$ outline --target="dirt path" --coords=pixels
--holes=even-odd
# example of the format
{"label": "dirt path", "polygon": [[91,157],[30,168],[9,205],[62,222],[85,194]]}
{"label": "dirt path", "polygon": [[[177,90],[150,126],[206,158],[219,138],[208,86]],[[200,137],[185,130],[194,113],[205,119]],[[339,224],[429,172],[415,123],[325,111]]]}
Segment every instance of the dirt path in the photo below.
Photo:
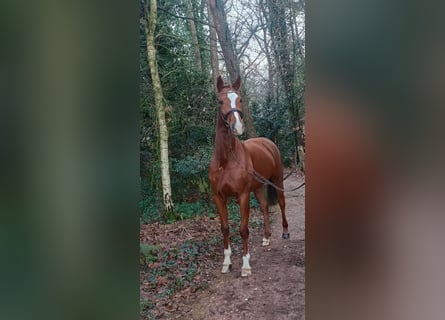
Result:
{"label": "dirt path", "polygon": [[[203,320],[227,320],[243,319],[248,320],[271,319],[278,320],[283,319],[304,319],[305,274],[304,263],[304,222],[304,187],[296,191],[286,193],[286,208],[289,225],[290,239],[286,240],[281,239],[282,230],[281,223],[281,217],[278,206],[271,208],[273,221],[272,228],[272,241],[269,247],[262,248],[263,228],[251,230],[249,242],[251,258],[252,276],[245,278],[241,278],[241,250],[240,245],[232,244],[232,272],[228,274],[220,274],[220,265],[214,270],[216,278],[205,291],[200,293],[191,303],[190,312],[186,315],[186,319]],[[304,178],[294,172],[285,182],[285,188],[291,189],[301,184]]]}

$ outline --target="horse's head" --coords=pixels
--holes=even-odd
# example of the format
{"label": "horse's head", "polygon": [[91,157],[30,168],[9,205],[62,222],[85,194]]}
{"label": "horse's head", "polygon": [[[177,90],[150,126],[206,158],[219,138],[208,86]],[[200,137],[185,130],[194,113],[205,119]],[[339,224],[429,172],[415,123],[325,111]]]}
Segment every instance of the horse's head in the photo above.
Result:
{"label": "horse's head", "polygon": [[243,121],[243,117],[241,105],[241,96],[239,90],[241,84],[241,80],[239,76],[237,78],[235,82],[231,86],[225,85],[223,80],[220,75],[217,80],[218,100],[218,106],[219,112],[227,128],[229,128],[234,134],[239,135],[243,134],[245,127]]}

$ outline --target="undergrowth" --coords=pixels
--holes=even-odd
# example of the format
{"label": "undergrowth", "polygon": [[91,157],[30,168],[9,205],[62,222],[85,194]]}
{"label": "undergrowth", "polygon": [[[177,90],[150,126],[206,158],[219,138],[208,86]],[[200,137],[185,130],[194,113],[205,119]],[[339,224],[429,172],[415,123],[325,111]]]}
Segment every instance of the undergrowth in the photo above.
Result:
{"label": "undergrowth", "polygon": [[[140,255],[141,281],[143,281],[142,291],[149,293],[148,297],[143,295],[140,302],[141,310],[141,318],[148,319],[153,319],[154,315],[151,313],[159,301],[164,301],[171,298],[174,294],[186,288],[194,292],[199,289],[205,289],[207,286],[207,282],[201,280],[202,269],[209,270],[209,266],[205,264],[208,259],[216,260],[219,255],[216,253],[221,244],[219,236],[215,236],[204,241],[197,242],[191,241],[186,241],[182,244],[174,248],[163,249],[159,246],[142,243],[140,245]],[[200,259],[205,255],[207,259]]]}
{"label": "undergrowth", "polygon": [[[167,213],[165,217],[161,215],[162,208],[160,206],[159,194],[153,193],[143,192],[143,198],[140,202],[139,205],[141,213],[140,223],[143,224],[156,222],[171,223],[192,218],[198,216],[207,216],[213,220],[217,214],[215,205],[213,203],[206,200],[198,200],[187,202],[180,202],[175,204],[174,211]],[[232,198],[228,202],[229,219],[239,224],[240,218],[239,207],[236,200]],[[259,208],[259,204],[256,198],[255,198],[251,192],[250,199],[250,208]]]}

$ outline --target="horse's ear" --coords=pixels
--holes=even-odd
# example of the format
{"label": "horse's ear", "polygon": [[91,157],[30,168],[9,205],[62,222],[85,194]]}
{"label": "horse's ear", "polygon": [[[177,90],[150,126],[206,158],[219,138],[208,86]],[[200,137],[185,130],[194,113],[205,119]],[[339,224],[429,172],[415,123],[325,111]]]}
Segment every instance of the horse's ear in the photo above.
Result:
{"label": "horse's ear", "polygon": [[217,88],[218,92],[220,92],[224,86],[224,82],[220,74],[217,79]]}
{"label": "horse's ear", "polygon": [[235,81],[232,85],[232,88],[237,91],[239,90],[241,83],[241,79],[239,75],[238,75]]}

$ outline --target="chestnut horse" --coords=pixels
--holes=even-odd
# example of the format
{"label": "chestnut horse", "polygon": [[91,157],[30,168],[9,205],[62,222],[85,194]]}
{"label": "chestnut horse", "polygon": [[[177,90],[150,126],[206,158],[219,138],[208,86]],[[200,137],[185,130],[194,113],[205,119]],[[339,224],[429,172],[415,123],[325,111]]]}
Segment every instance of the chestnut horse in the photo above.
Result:
{"label": "chestnut horse", "polygon": [[[264,219],[264,236],[262,246],[270,245],[271,228],[269,219],[268,204],[274,204],[278,201],[281,210],[283,231],[282,238],[289,239],[288,226],[285,213],[285,200],[283,190],[283,169],[280,152],[273,142],[265,138],[252,138],[242,142],[234,136],[243,134],[244,128],[239,90],[241,83],[240,77],[230,86],[225,85],[220,75],[217,80],[218,100],[218,111],[214,152],[209,169],[209,178],[213,192],[213,198],[220,216],[224,248],[224,258],[222,273],[228,273],[231,268],[231,250],[229,236],[229,228],[227,202],[229,197],[236,197],[239,205],[241,218],[240,233],[243,243],[243,263],[241,273],[243,277],[251,275],[251,268],[249,263],[250,255],[248,249],[248,239],[249,233],[248,226],[250,206],[250,192],[253,191],[260,204]],[[267,179],[280,189],[276,189],[269,184],[267,190],[267,200],[263,190],[264,183]]]}

